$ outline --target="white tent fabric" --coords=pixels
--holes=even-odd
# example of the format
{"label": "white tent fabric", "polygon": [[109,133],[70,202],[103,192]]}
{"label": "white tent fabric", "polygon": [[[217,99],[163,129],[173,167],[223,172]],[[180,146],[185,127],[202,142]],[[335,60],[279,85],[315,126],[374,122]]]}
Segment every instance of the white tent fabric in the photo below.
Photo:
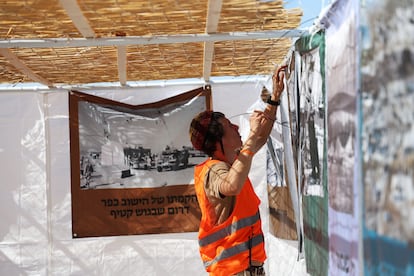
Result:
{"label": "white tent fabric", "polygon": [[[2,220],[0,226],[0,275],[177,275],[184,276],[205,275],[198,252],[197,233],[121,236],[73,239],[71,229],[71,197],[68,96],[68,91],[11,91],[0,93],[0,180],[0,207]],[[265,160],[264,153],[260,153],[255,156],[255,163],[250,176],[262,201],[261,209],[268,257],[266,268],[268,275],[306,275],[304,262],[296,260],[297,254],[296,245],[278,239],[268,234],[268,213],[265,172]],[[212,85],[213,107],[231,117],[244,113],[253,102],[259,97],[262,85],[253,81],[236,83]],[[132,104],[141,104],[156,101],[188,91],[198,87],[194,85],[136,88],[132,89],[88,91],[90,94]]]}

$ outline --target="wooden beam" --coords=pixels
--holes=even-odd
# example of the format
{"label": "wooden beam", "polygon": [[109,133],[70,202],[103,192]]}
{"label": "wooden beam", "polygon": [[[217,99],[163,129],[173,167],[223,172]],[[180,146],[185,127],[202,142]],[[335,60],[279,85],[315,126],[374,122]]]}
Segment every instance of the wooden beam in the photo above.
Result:
{"label": "wooden beam", "polygon": [[59,0],[59,1],[61,5],[65,10],[75,26],[82,35],[82,36],[87,38],[91,38],[95,37],[95,33],[93,30],[90,26],[89,22],[83,14],[76,0]]}
{"label": "wooden beam", "polygon": [[125,86],[126,85],[127,77],[127,63],[126,46],[118,46],[117,51],[118,72],[119,80],[121,86]]}
{"label": "wooden beam", "polygon": [[204,46],[203,65],[203,78],[207,83],[210,79],[212,67],[213,58],[214,54],[214,42],[205,42]]}
{"label": "wooden beam", "polygon": [[222,5],[222,0],[209,0],[207,14],[206,28],[206,32],[207,34],[212,33],[216,33],[220,16]]}
{"label": "wooden beam", "polygon": [[51,88],[53,87],[53,84],[49,81],[40,76],[35,73],[9,49],[1,49],[0,47],[0,54],[6,58],[14,67],[22,73],[26,75],[32,80],[47,86]]}
{"label": "wooden beam", "polygon": [[[206,28],[206,34],[216,33],[220,16],[222,5],[222,0],[209,0],[208,5],[207,15]],[[214,42],[208,41],[204,42],[203,65],[203,77],[206,82],[208,82],[210,77],[214,52]]]}

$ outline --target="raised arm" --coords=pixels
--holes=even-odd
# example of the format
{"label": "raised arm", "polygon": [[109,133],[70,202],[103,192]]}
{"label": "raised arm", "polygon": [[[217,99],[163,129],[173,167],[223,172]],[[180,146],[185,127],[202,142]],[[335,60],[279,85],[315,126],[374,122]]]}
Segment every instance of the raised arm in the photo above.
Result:
{"label": "raised arm", "polygon": [[[220,185],[220,193],[227,196],[236,195],[240,192],[248,176],[251,166],[253,156],[266,142],[272,130],[276,115],[277,108],[279,104],[271,104],[267,104],[265,111],[255,111],[250,118],[250,131],[246,141],[242,147],[238,156],[234,161],[228,173],[224,176]],[[284,70],[286,66],[277,68],[273,76],[273,92],[270,99],[274,102],[278,102],[283,91],[284,87]]]}

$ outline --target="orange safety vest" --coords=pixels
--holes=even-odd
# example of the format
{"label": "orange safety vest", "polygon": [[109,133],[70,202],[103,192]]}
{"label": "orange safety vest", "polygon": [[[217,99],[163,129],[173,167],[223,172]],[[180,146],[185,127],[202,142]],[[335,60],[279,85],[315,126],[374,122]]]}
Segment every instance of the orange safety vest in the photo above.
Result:
{"label": "orange safety vest", "polygon": [[247,179],[241,191],[237,196],[234,208],[228,219],[219,225],[212,224],[208,215],[213,207],[211,205],[204,190],[204,184],[205,178],[210,168],[219,161],[209,159],[195,167],[194,177],[195,181],[195,188],[198,200],[202,213],[199,230],[199,248],[201,257],[206,271],[215,276],[229,276],[245,270],[249,267],[249,256],[251,253],[251,260],[264,262],[266,258],[263,233],[261,227],[261,221],[259,211],[260,200],[255,193],[251,183],[249,179]]}

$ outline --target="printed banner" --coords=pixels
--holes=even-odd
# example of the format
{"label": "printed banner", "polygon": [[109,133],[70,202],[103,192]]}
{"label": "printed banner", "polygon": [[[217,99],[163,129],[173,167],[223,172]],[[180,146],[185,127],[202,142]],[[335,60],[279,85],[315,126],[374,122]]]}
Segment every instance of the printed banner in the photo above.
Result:
{"label": "printed banner", "polygon": [[413,136],[414,132],[414,32],[414,0],[402,1],[382,0],[380,1],[365,1],[361,9],[362,48],[361,57],[362,113],[362,148],[364,200],[363,218],[364,260],[364,275],[414,275],[414,269],[414,154]]}
{"label": "printed banner", "polygon": [[[288,167],[286,159],[290,157],[292,155],[290,151],[285,152],[287,148],[283,146],[282,135],[280,135],[282,131],[279,127],[275,127],[278,129],[278,135],[272,134],[269,138],[266,145],[267,173],[267,185],[269,208],[270,227],[269,228],[270,233],[279,238],[291,240],[296,240],[297,238],[295,211],[296,210],[293,205],[290,189],[290,183],[294,183],[296,186],[296,178],[289,173],[289,170],[294,170],[293,166]],[[286,157],[286,153],[290,155],[289,157]],[[293,176],[293,180],[289,178]],[[297,193],[295,193],[296,199],[297,197]]]}
{"label": "printed banner", "polygon": [[354,0],[336,1],[330,8],[330,12],[323,18],[322,23],[326,28],[326,86],[328,105],[327,125],[328,133],[328,181],[329,207],[329,223],[328,227],[329,237],[329,275],[359,275],[359,239],[361,231],[360,224],[360,211],[359,202],[361,197],[358,187],[359,180],[357,172],[359,164],[356,151],[357,145],[356,135],[357,129],[357,101],[358,87],[357,74],[358,70],[357,61],[358,57],[357,52],[357,19],[358,3]]}
{"label": "printed banner", "polygon": [[74,238],[100,236],[189,232],[197,231],[201,214],[195,193],[193,181],[193,167],[205,159],[205,155],[193,149],[188,134],[189,125],[192,119],[197,113],[210,108],[211,96],[210,86],[206,86],[183,94],[154,103],[134,106],[74,91],[69,93],[71,169],[72,215],[72,233]]}
{"label": "printed banner", "polygon": [[328,263],[328,249],[329,243],[327,229],[328,218],[326,144],[325,119],[326,114],[325,91],[325,35],[323,30],[302,37],[295,42],[296,60],[299,87],[298,132],[298,181],[303,201],[303,218],[305,254],[307,270],[311,275],[327,275]]}
{"label": "printed banner", "polygon": [[280,113],[281,123],[274,126],[278,135],[272,134],[270,139],[268,139],[267,144],[268,195],[270,219],[270,232],[274,235],[279,238],[291,240],[298,240],[298,251],[302,251],[302,230],[299,199],[299,195],[297,187],[297,149],[295,135],[297,118],[296,109],[297,89],[295,73],[295,59],[292,51],[287,62],[288,66],[285,71],[286,83],[286,93],[282,98],[282,103],[280,107]]}

